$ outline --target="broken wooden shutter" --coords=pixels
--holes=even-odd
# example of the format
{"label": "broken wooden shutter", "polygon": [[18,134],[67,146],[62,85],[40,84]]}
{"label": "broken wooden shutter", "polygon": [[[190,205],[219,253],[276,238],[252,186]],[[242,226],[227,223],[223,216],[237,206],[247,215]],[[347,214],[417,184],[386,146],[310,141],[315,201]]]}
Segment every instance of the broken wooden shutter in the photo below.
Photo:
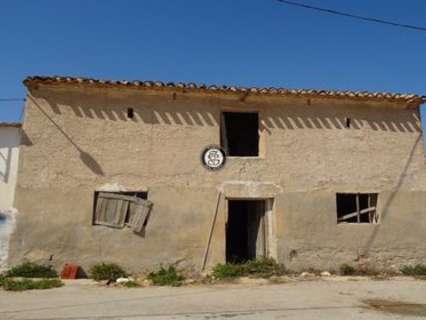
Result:
{"label": "broken wooden shutter", "polygon": [[95,214],[94,221],[95,224],[104,225],[117,228],[123,228],[125,224],[126,217],[129,207],[129,202],[134,199],[134,197],[108,192],[99,192],[97,198]]}
{"label": "broken wooden shutter", "polygon": [[142,232],[151,210],[152,206],[153,205],[151,201],[135,198],[130,204],[129,211],[129,224],[132,228],[134,232],[138,233]]}

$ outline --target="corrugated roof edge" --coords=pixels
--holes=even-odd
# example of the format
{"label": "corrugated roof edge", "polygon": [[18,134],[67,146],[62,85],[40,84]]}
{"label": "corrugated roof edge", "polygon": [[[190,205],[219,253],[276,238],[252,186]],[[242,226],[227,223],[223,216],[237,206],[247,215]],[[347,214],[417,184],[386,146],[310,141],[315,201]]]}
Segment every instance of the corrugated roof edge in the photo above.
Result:
{"label": "corrugated roof edge", "polygon": [[21,123],[9,122],[0,122],[0,127],[10,127],[21,128],[22,126],[22,124]]}
{"label": "corrugated roof edge", "polygon": [[305,97],[318,97],[341,98],[360,100],[385,100],[397,102],[404,102],[410,105],[417,106],[426,102],[426,96],[421,96],[414,94],[409,94],[382,92],[354,91],[328,90],[297,89],[275,88],[241,87],[217,85],[210,85],[190,83],[181,83],[154,81],[145,81],[107,80],[79,77],[51,76],[28,76],[23,82],[28,88],[40,84],[48,85],[63,84],[85,85],[99,87],[120,87],[141,88],[181,90],[214,93],[236,93],[260,95],[294,96]]}

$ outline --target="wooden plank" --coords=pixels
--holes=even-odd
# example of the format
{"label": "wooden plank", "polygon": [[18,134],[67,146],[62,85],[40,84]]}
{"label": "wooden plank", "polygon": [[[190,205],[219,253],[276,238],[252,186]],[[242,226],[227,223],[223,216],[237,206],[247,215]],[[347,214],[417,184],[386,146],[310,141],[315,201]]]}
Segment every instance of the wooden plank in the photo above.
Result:
{"label": "wooden plank", "polygon": [[[338,221],[341,221],[346,220],[350,218],[354,217],[358,215],[358,212],[352,212],[354,213],[347,214],[339,218]],[[371,207],[369,208],[365,208],[367,209],[360,210],[359,215],[375,211],[376,209],[376,207]]]}
{"label": "wooden plank", "polygon": [[[367,201],[367,207],[371,207],[371,196],[369,193]],[[370,223],[374,222],[373,221],[373,214],[371,211],[368,216],[369,222]]]}
{"label": "wooden plank", "polygon": [[108,217],[107,212],[109,203],[107,199],[100,198],[102,199],[98,199],[98,203],[100,203],[98,207],[97,215],[96,220],[97,224],[104,224],[108,222]]}
{"label": "wooden plank", "polygon": [[138,233],[142,232],[148,217],[152,208],[153,203],[151,201],[140,199],[139,198],[137,203],[132,203],[130,210],[132,212],[131,215],[131,220],[129,220],[129,224],[131,225],[134,232]]}
{"label": "wooden plank", "polygon": [[217,217],[222,196],[222,192],[218,192],[216,204],[216,206],[212,219],[209,230],[206,248],[204,252],[203,258],[201,266],[201,270],[202,272],[205,268],[211,243],[211,241]]}
{"label": "wooden plank", "polygon": [[114,201],[117,203],[115,212],[114,213],[114,217],[113,217],[115,225],[121,227],[121,228],[125,226],[125,220],[127,215],[128,209],[129,201],[117,200]]}
{"label": "wooden plank", "polygon": [[97,203],[94,222],[96,224],[108,226],[116,228],[123,228],[125,223],[128,207],[129,202],[124,200],[112,199],[104,198],[102,197],[97,199]]}
{"label": "wooden plank", "polygon": [[356,197],[356,202],[357,218],[357,223],[360,223],[360,203],[359,194],[357,194]]}
{"label": "wooden plank", "polygon": [[139,199],[135,196],[132,196],[126,195],[110,192],[99,192],[98,195],[98,200],[99,198],[110,199],[124,200],[128,201],[135,202]]}
{"label": "wooden plank", "polygon": [[104,201],[102,198],[98,198],[96,204],[95,214],[94,221],[95,224],[100,224],[102,221],[101,215],[102,215],[103,208],[105,205]]}

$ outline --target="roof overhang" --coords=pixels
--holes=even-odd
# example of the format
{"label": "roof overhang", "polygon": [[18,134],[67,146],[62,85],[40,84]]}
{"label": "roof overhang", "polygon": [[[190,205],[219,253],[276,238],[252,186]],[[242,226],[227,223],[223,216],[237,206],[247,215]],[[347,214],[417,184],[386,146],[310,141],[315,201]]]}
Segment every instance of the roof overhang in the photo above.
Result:
{"label": "roof overhang", "polygon": [[209,85],[190,83],[179,83],[155,81],[124,81],[104,80],[88,78],[55,76],[29,76],[23,82],[28,89],[36,88],[41,85],[54,86],[68,85],[82,87],[109,88],[118,88],[139,89],[163,91],[178,92],[192,92],[202,94],[222,94],[266,96],[271,96],[313,98],[322,98],[345,99],[361,101],[384,102],[400,103],[405,105],[406,107],[415,108],[426,102],[426,96],[421,96],[414,94],[409,94],[382,92],[356,91],[328,90],[297,89],[275,88],[242,87],[228,86]]}
{"label": "roof overhang", "polygon": [[21,123],[9,122],[0,122],[0,128],[8,127],[9,128],[21,128],[22,126],[22,124]]}

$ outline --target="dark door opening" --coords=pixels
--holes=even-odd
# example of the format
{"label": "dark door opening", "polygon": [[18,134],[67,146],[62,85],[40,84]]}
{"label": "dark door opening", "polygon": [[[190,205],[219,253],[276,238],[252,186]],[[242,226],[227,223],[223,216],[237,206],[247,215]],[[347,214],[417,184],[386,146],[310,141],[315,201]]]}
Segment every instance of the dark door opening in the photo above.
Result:
{"label": "dark door opening", "polygon": [[238,263],[258,258],[265,257],[266,253],[265,232],[265,200],[228,200],[228,219],[226,227],[226,261],[232,263]]}

